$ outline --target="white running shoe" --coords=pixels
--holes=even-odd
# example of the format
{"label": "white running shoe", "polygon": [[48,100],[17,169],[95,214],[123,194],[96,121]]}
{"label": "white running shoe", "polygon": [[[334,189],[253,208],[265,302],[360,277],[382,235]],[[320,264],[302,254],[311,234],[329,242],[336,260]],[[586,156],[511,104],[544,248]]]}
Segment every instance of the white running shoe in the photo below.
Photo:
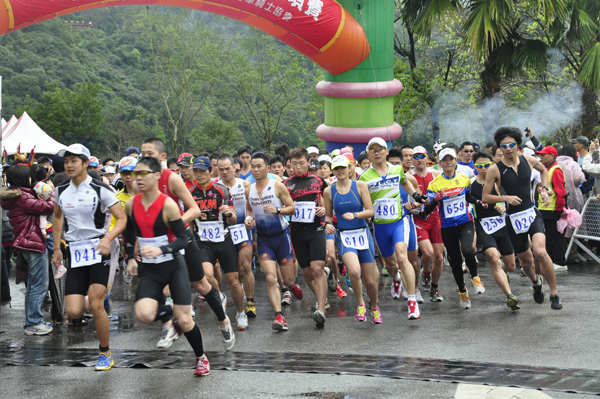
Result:
{"label": "white running shoe", "polygon": [[485,292],[485,288],[479,277],[480,276],[475,276],[472,280],[471,278],[472,285],[474,289],[475,294],[482,294]]}
{"label": "white running shoe", "polygon": [[227,299],[227,297],[224,293],[220,292],[220,296],[222,303],[223,310],[226,314]]}
{"label": "white running shoe", "polygon": [[407,304],[408,304],[408,319],[411,320],[419,319],[421,315],[420,312],[419,307],[417,302],[413,300],[409,300]]}
{"label": "white running shoe", "polygon": [[168,348],[172,345],[173,341],[179,338],[179,334],[176,331],[172,324],[168,325],[163,325],[162,330],[162,335],[160,340],[158,341],[156,346],[163,349]]}
{"label": "white running shoe", "polygon": [[191,305],[191,316],[194,317],[195,317],[196,313],[195,315],[195,312],[193,308],[193,305]]}
{"label": "white running shoe", "polygon": [[564,265],[564,266],[562,265],[554,264],[554,270],[557,271],[566,271],[568,270],[568,266]]}
{"label": "white running shoe", "polygon": [[239,330],[246,330],[248,327],[248,319],[247,315],[243,312],[239,313],[238,312],[236,316],[237,322],[237,326]]}
{"label": "white running shoe", "polygon": [[234,347],[235,343],[235,335],[233,330],[231,326],[231,322],[227,316],[228,325],[225,327],[220,329],[222,336],[223,341],[223,345],[226,351],[230,350]]}
{"label": "white running shoe", "polygon": [[401,290],[402,284],[401,280],[398,281],[394,279],[392,282],[391,293],[392,298],[397,299],[399,299],[401,294]]}
{"label": "white running shoe", "polygon": [[408,293],[406,289],[403,285],[402,280],[400,283],[400,295],[403,299],[407,300],[408,298]]}
{"label": "white running shoe", "polygon": [[291,291],[285,291],[282,296],[282,301],[281,299],[282,304],[289,305],[291,305],[292,300],[292,296],[290,292]]}
{"label": "white running shoe", "polygon": [[421,294],[419,289],[416,289],[415,291],[416,299],[418,303],[424,303],[424,300]]}

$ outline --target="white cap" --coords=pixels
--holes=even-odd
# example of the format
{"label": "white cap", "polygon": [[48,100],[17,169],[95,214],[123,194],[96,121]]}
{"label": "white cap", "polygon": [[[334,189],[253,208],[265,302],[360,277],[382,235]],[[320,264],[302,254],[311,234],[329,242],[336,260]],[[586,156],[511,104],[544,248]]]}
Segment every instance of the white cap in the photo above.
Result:
{"label": "white cap", "polygon": [[366,149],[368,152],[370,148],[373,144],[377,144],[379,145],[383,148],[387,149],[387,145],[386,141],[379,137],[373,137],[368,143],[366,147]]}
{"label": "white cap", "polygon": [[449,155],[456,159],[457,156],[455,150],[452,148],[443,148],[439,154],[438,159],[441,161],[445,156]]}
{"label": "white cap", "polygon": [[104,173],[109,174],[115,174],[115,168],[112,166],[104,166]]}
{"label": "white cap", "polygon": [[326,161],[330,163],[332,162],[332,158],[328,155],[325,154],[320,156],[319,155],[318,160],[319,162],[324,161]]}
{"label": "white cap", "polygon": [[433,148],[436,153],[440,151],[443,147],[444,145],[445,147],[446,143],[437,143],[433,145]]}
{"label": "white cap", "polygon": [[535,151],[532,149],[527,147],[523,149],[523,155],[531,156],[535,156]]}
{"label": "white cap", "polygon": [[414,147],[412,151],[412,155],[419,154],[427,154],[427,150],[424,147],[420,146],[416,146],[418,147]]}
{"label": "white cap", "polygon": [[88,148],[81,144],[75,143],[77,144],[72,144],[65,149],[60,150],[57,154],[60,157],[64,157],[67,152],[71,154],[79,155],[83,155],[87,157],[89,159],[91,156],[90,152]]}
{"label": "white cap", "polygon": [[307,148],[308,155],[309,154],[317,154],[319,153],[319,149],[317,147],[311,146]]}
{"label": "white cap", "polygon": [[122,171],[126,170],[129,171],[133,171],[136,165],[138,160],[137,157],[134,157],[129,156],[122,158],[119,163],[119,170]]}

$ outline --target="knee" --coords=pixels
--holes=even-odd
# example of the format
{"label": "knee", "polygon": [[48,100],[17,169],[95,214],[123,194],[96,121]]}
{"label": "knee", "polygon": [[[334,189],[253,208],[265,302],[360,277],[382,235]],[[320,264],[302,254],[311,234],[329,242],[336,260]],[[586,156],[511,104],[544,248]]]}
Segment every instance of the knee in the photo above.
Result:
{"label": "knee", "polygon": [[369,277],[367,279],[366,277],[363,281],[364,286],[369,290],[376,288],[377,286],[373,278]]}
{"label": "knee", "polygon": [[143,309],[136,309],[136,315],[139,321],[144,324],[148,324],[152,323],[155,319],[156,315],[152,311]]}
{"label": "knee", "polygon": [[67,303],[65,307],[68,314],[71,318],[76,319],[81,317],[84,312],[84,310],[81,306],[77,305],[71,305]]}
{"label": "knee", "polygon": [[272,286],[277,285],[277,278],[275,273],[270,273],[266,275],[266,281],[268,286]]}
{"label": "knee", "polygon": [[177,318],[177,322],[182,330],[185,332],[189,332],[194,326],[194,323],[191,317],[191,314],[187,313],[182,313],[184,314],[179,314]]}
{"label": "knee", "polygon": [[423,262],[423,259],[427,260],[433,258],[433,255],[431,251],[427,250],[422,250],[422,254],[421,258]]}
{"label": "knee", "polygon": [[239,287],[239,275],[236,271],[236,273],[227,273],[226,275],[226,279],[228,286],[232,289]]}
{"label": "knee", "polygon": [[203,278],[203,279],[199,281],[192,284],[193,288],[198,292],[204,296],[212,289],[212,287],[208,282],[206,278]]}
{"label": "knee", "polygon": [[441,254],[435,254],[433,259],[434,265],[441,265],[443,262],[443,254],[439,253]]}
{"label": "knee", "polygon": [[537,249],[533,251],[534,258],[537,260],[544,260],[547,255],[547,254],[546,250],[542,248],[543,249]]}
{"label": "knee", "polygon": [[357,280],[361,278],[361,274],[359,270],[354,269],[352,270],[348,270],[349,279],[350,278]]}
{"label": "knee", "polygon": [[505,261],[504,266],[506,270],[507,271],[511,272],[515,271],[516,267],[516,265],[514,261],[510,261],[512,262],[506,262]]}

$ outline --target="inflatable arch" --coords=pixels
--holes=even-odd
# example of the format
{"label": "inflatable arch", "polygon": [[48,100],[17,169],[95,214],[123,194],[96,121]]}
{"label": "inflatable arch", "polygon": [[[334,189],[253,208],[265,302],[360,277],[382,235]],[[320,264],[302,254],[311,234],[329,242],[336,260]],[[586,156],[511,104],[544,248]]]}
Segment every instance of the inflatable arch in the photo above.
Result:
{"label": "inflatable arch", "polygon": [[[317,135],[327,141],[326,147],[329,151],[347,144],[353,145],[356,153],[364,148],[364,143],[377,134],[390,142],[401,135],[401,127],[393,121],[393,96],[400,92],[402,85],[393,78],[393,52],[394,0],[286,0],[41,0],[3,0],[0,4],[0,36],[40,22],[67,14],[101,7],[135,5],[163,5],[183,7],[222,15],[245,23],[259,29],[285,43],[310,59],[326,71],[326,82],[320,82],[316,90],[325,97],[325,123],[317,129]],[[368,36],[374,38],[369,45]],[[362,19],[360,25],[356,18]]]}

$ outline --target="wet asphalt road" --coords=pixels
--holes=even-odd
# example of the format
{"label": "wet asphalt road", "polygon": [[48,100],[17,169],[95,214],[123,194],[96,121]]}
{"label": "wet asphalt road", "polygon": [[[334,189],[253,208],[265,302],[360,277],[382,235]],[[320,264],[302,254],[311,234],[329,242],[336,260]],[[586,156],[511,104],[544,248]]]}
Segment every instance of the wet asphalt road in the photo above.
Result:
{"label": "wet asphalt road", "polygon": [[[454,282],[448,267],[444,273],[439,287],[446,300],[441,303],[424,302],[421,306],[422,318],[415,321],[408,321],[405,300],[393,300],[389,294],[391,278],[381,278],[379,299],[384,324],[359,323],[354,320],[356,304],[353,294],[341,300],[333,293],[328,294],[331,305],[324,330],[317,330],[311,318],[314,297],[300,276],[299,283],[306,295],[283,310],[289,325],[289,332],[275,333],[270,329],[273,313],[266,297],[264,275],[258,270],[256,296],[259,317],[251,320],[248,331],[236,332],[235,354],[269,353],[394,356],[404,358],[439,359],[484,366],[488,363],[501,364],[513,369],[518,365],[530,368],[540,368],[540,375],[544,375],[546,369],[587,369],[596,378],[600,378],[599,341],[600,266],[595,264],[572,265],[568,272],[557,273],[558,288],[564,307],[562,311],[552,311],[547,300],[542,306],[534,303],[529,280],[515,273],[511,273],[511,288],[521,302],[521,310],[513,313],[506,307],[504,296],[493,280],[489,266],[481,262],[479,274],[487,289],[483,295],[471,296],[473,307],[467,311],[460,308]],[[12,397],[30,397],[45,393],[83,397],[92,387],[99,397],[137,397],[196,396],[201,393],[214,397],[261,397],[375,398],[398,397],[414,398],[493,397],[461,392],[463,384],[429,381],[417,371],[408,379],[394,379],[378,376],[339,375],[321,371],[318,366],[286,364],[285,373],[272,373],[237,370],[213,370],[209,376],[199,381],[192,376],[193,355],[186,340],[181,338],[165,352],[189,353],[189,368],[151,369],[117,368],[108,372],[94,373],[91,368],[4,366],[0,366],[1,398],[9,391]],[[78,348],[98,349],[93,323],[85,327],[58,326],[51,335],[44,337],[27,337],[22,331],[24,284],[16,286],[11,276],[12,308],[2,305],[0,319],[0,348],[65,348],[65,352]],[[117,275],[112,297],[114,305],[111,326],[111,349],[128,353],[141,352],[149,358],[163,354],[154,348],[160,334],[159,324],[140,325],[133,313],[136,279],[132,285],[124,284],[121,276]],[[195,299],[196,321],[202,330],[205,349],[216,356],[224,352],[216,319],[206,303]],[[529,396],[524,392],[519,397],[585,398],[589,395],[568,393],[562,384],[559,390],[552,386],[552,378],[529,383],[528,388],[546,389],[542,396]],[[499,384],[484,376],[477,380],[450,376],[444,380],[475,384]],[[584,387],[579,380],[569,390],[600,394],[600,385]],[[235,326],[233,302],[226,289],[229,299],[228,314]],[[498,397],[516,397],[497,392]],[[528,391],[529,395],[543,394],[539,391]],[[6,359],[9,355],[6,350],[0,357]]]}

